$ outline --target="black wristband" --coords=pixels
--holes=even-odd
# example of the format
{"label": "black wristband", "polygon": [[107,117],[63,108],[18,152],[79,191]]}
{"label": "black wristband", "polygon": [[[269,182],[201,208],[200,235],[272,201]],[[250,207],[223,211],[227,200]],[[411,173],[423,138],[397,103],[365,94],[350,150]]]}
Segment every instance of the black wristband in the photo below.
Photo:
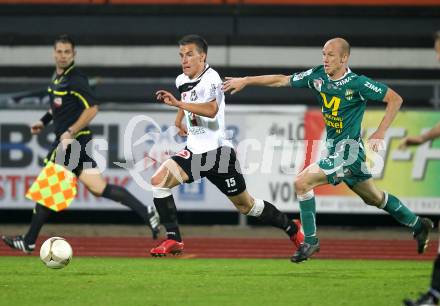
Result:
{"label": "black wristband", "polygon": [[41,118],[40,120],[43,124],[45,127],[53,118],[52,114],[50,112],[46,112]]}

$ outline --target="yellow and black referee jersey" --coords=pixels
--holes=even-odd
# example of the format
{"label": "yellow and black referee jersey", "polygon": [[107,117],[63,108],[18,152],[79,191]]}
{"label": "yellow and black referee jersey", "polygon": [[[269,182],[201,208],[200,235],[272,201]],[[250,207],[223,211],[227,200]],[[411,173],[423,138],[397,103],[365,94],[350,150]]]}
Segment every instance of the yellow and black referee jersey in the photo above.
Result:
{"label": "yellow and black referee jersey", "polygon": [[50,105],[52,112],[54,125],[54,129],[57,139],[77,120],[85,109],[97,104],[96,99],[89,85],[88,77],[75,67],[75,62],[68,66],[61,75],[54,74],[51,83],[48,88],[48,90],[50,97]]}

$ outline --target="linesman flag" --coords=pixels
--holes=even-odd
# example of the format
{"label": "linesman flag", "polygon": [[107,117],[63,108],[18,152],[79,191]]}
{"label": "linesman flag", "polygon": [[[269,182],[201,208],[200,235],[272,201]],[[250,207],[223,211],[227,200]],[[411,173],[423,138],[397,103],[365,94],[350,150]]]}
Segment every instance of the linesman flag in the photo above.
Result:
{"label": "linesman flag", "polygon": [[77,178],[73,173],[62,166],[49,161],[42,170],[39,175],[26,194],[27,198],[53,210],[58,212],[67,208],[75,197],[77,193]]}

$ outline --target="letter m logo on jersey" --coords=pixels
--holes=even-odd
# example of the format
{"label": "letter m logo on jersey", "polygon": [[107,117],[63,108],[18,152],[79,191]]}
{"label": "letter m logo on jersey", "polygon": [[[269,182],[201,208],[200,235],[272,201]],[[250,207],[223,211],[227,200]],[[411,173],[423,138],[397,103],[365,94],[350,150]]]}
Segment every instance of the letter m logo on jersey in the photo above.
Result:
{"label": "letter m logo on jersey", "polygon": [[324,106],[329,109],[332,109],[332,114],[333,116],[337,116],[338,114],[338,110],[340,105],[341,99],[337,97],[333,96],[330,101],[329,101],[324,93],[320,92],[321,98],[322,96]]}
{"label": "letter m logo on jersey", "polygon": [[49,161],[44,167],[35,181],[26,193],[27,198],[36,202],[55,211],[60,211],[67,208],[75,197],[77,192],[77,179],[74,174],[62,166]]}

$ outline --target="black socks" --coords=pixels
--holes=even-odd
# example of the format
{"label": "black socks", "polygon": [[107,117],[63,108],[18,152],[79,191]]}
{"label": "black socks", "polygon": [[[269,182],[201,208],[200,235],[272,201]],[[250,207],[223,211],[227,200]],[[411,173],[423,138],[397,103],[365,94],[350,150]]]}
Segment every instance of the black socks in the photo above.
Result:
{"label": "black socks", "polygon": [[282,229],[286,232],[289,237],[295,234],[298,230],[296,226],[293,221],[288,218],[286,214],[280,211],[272,204],[264,200],[264,208],[261,214],[257,219],[266,224]]}
{"label": "black socks", "polygon": [[24,240],[26,244],[31,245],[35,244],[36,241],[40,231],[42,227],[52,213],[53,211],[50,209],[42,205],[38,204],[36,204],[35,209],[33,213],[30,227],[28,231],[24,237]]}
{"label": "black socks", "polygon": [[148,211],[147,207],[144,205],[127,190],[123,187],[117,185],[107,184],[102,194],[102,197],[110,199],[116,202],[118,202],[136,212],[143,220],[147,224],[149,224]]}
{"label": "black socks", "polygon": [[154,198],[153,201],[157,211],[160,217],[161,223],[165,228],[167,232],[167,238],[175,240],[181,243],[182,239],[178,225],[177,218],[177,210],[175,204],[174,199],[172,195],[162,198]]}

